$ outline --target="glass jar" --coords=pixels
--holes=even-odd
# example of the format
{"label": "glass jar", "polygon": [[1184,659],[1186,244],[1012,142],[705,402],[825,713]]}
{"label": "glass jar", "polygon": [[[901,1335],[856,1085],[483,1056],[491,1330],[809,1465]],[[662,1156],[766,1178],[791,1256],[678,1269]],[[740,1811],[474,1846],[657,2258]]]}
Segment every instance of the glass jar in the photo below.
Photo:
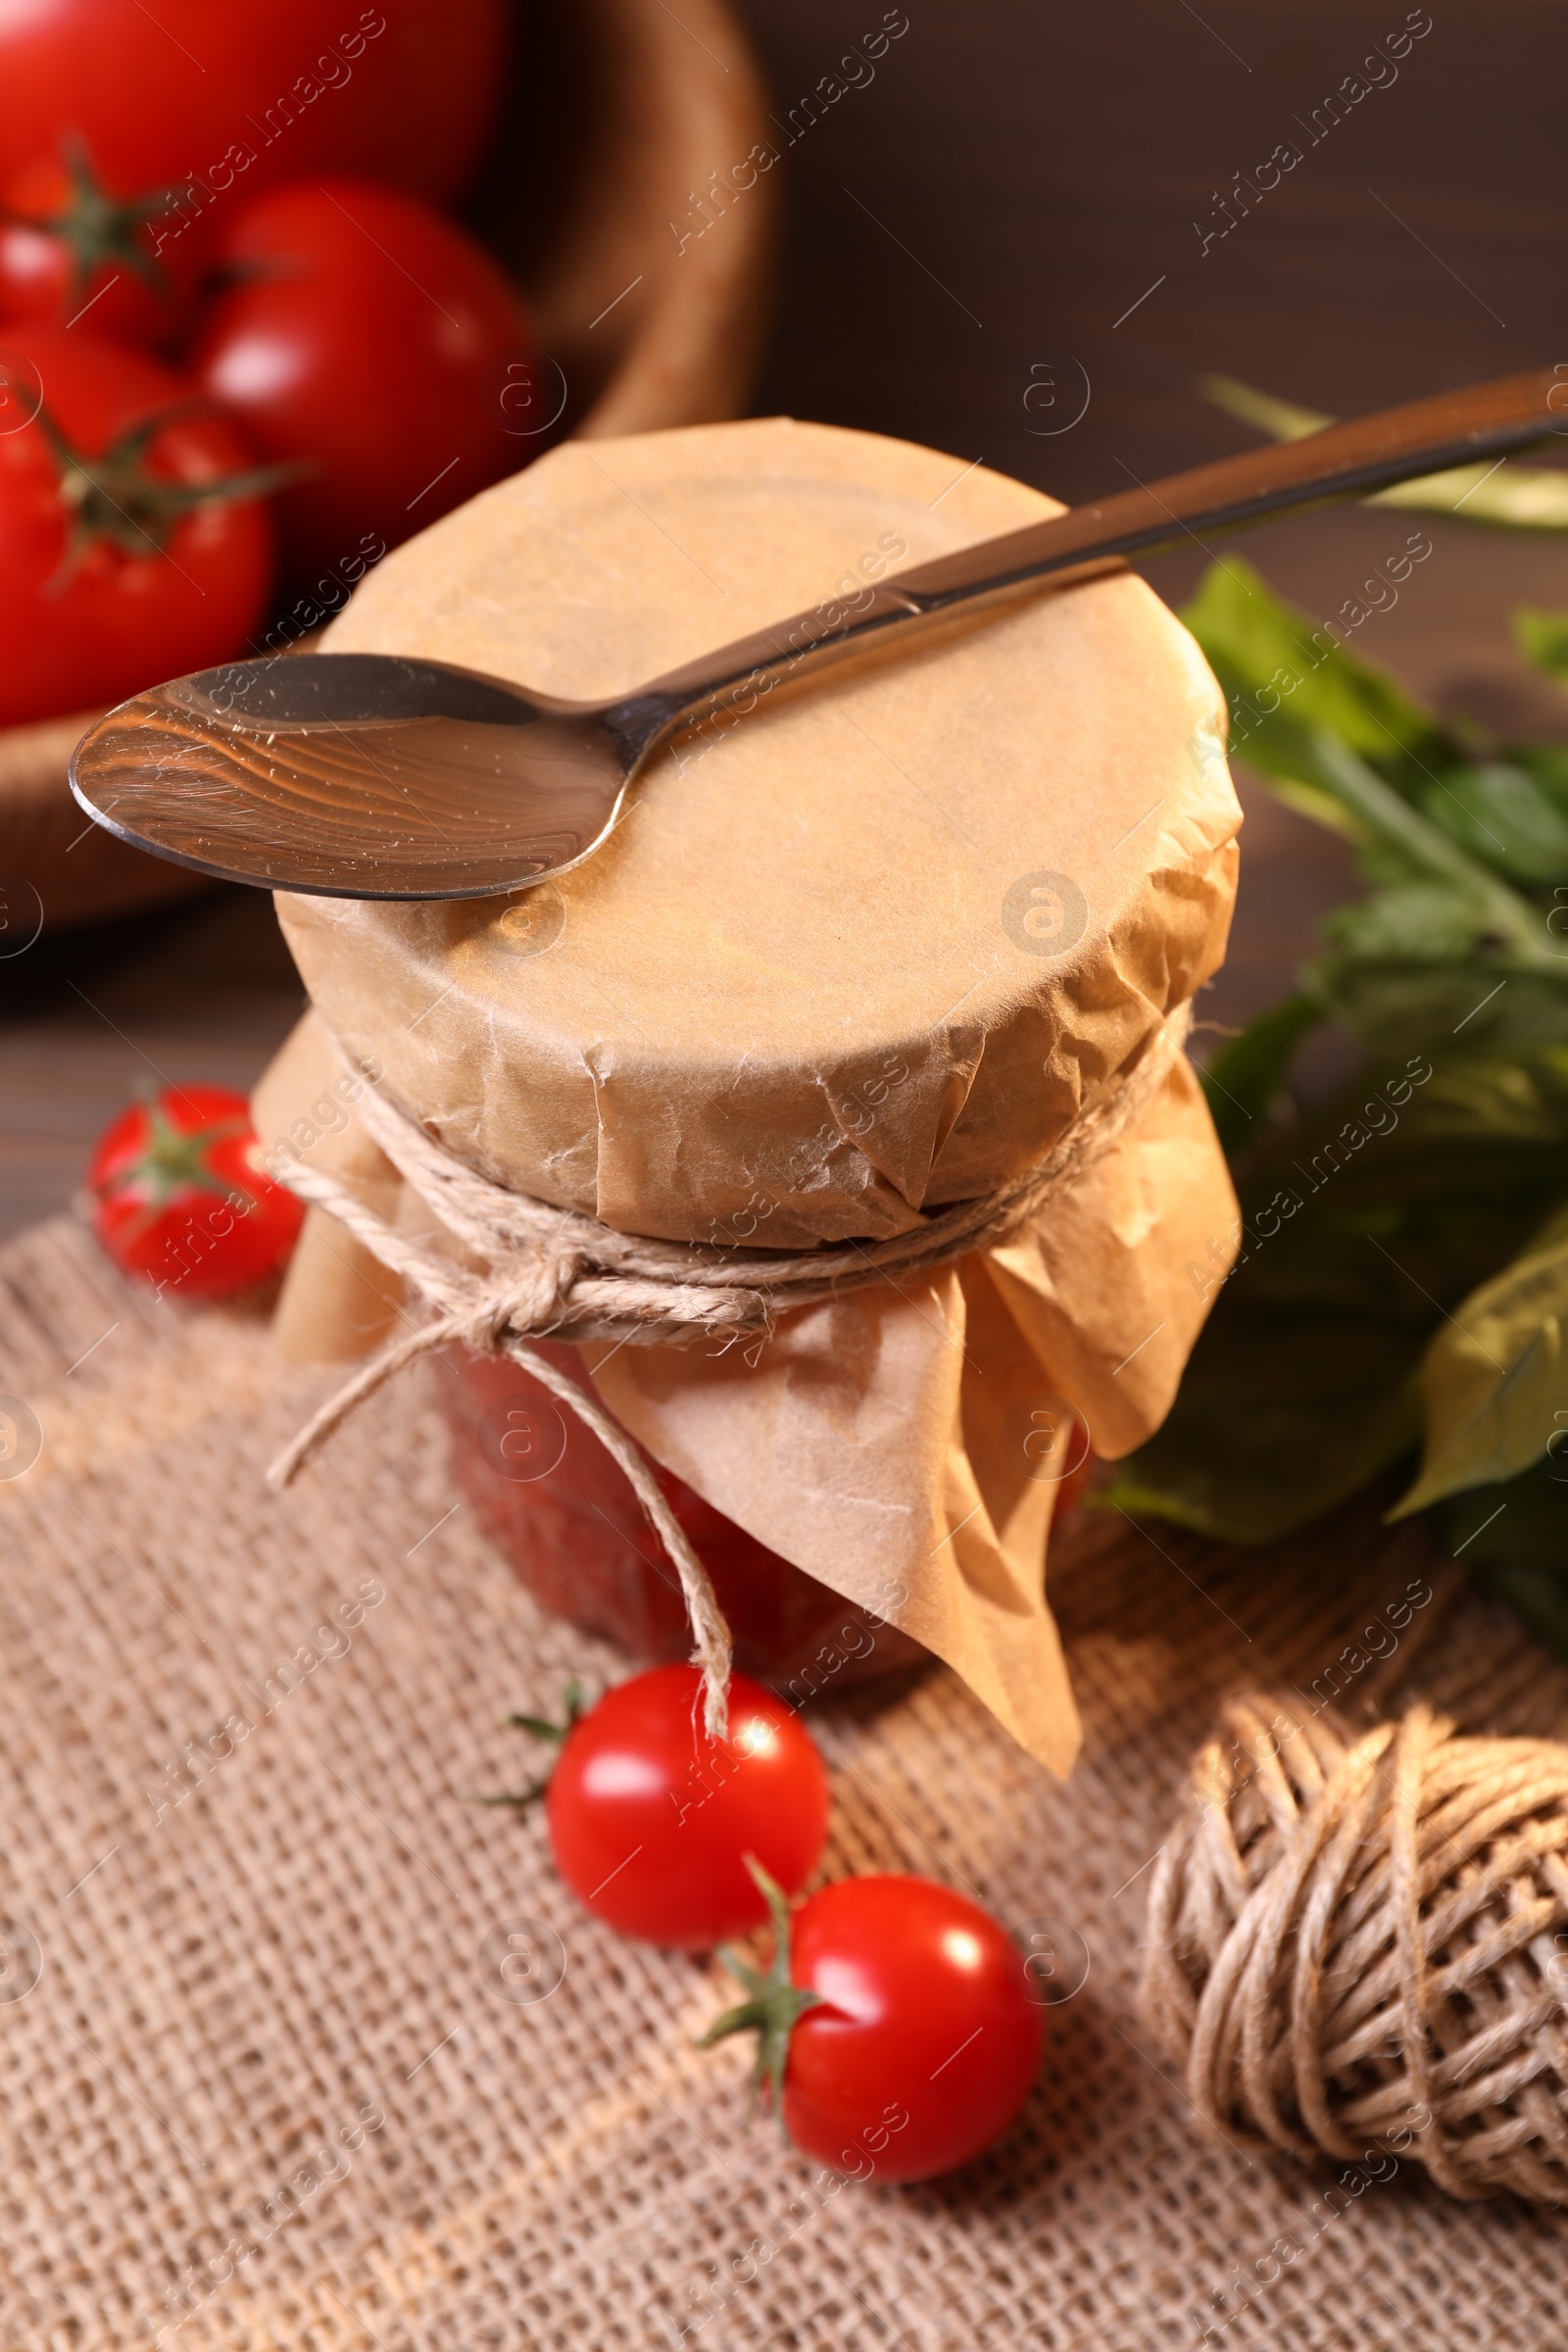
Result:
{"label": "glass jar", "polygon": [[[487,1533],[541,1606],[649,1661],[670,1661],[690,1655],[692,1640],[679,1581],[627,1478],[593,1432],[511,1358],[443,1350],[457,1377],[434,1372],[447,1420],[455,1476]],[[928,1662],[929,1652],[902,1630],[840,1596],[742,1530],[671,1472],[651,1463],[670,1506],[707,1569],[733,1635],[736,1669],[779,1688],[796,1702]],[[553,1365],[587,1388],[579,1350],[564,1343],[531,1342]]]}

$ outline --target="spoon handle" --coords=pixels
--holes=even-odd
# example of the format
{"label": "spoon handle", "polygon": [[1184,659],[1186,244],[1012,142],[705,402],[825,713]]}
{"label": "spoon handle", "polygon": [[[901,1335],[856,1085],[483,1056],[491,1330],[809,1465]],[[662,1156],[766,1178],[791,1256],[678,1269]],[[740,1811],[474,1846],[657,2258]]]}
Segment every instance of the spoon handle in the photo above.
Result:
{"label": "spoon handle", "polygon": [[1064,514],[916,565],[778,623],[656,680],[636,698],[635,708],[664,735],[708,708],[726,707],[738,715],[780,680],[890,641],[965,606],[1008,600],[1050,577],[1061,586],[1123,568],[1129,559],[1313,506],[1364,495],[1411,478],[1515,451],[1553,434],[1568,434],[1568,371],[1540,369],[1341,422],[1298,441],[1261,447],[1076,508]]}

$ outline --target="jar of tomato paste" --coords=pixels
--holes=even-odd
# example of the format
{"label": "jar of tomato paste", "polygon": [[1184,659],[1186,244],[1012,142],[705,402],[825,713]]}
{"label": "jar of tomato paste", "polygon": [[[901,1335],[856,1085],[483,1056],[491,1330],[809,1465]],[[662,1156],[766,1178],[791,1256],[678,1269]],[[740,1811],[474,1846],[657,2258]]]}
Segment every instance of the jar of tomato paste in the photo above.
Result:
{"label": "jar of tomato paste", "polygon": [[[679,1582],[626,1477],[593,1431],[570,1415],[520,1364],[461,1349],[448,1352],[457,1376],[436,1374],[457,1479],[485,1530],[541,1606],[619,1644],[633,1657],[662,1661],[688,1657],[693,1638]],[[658,1483],[706,1568],[733,1636],[738,1670],[781,1688],[798,1702],[925,1662],[929,1654],[892,1622],[850,1602],[735,1525],[683,1481],[657,1465]],[[571,1346],[543,1342],[539,1351],[569,1378],[585,1384],[579,1352]]]}
{"label": "jar of tomato paste", "polygon": [[[651,1657],[690,1650],[675,1578],[624,1474],[597,1438],[507,1350],[538,1347],[619,1425],[711,1580],[742,1664],[785,1686],[846,1682],[934,1652],[1037,1757],[1065,1770],[1078,1724],[1045,1582],[1051,1528],[1088,1451],[1114,1460],[1162,1419],[1239,1230],[1222,1155],[1183,1046],[1191,1000],[1221,958],[1234,892],[1239,810],[1223,760],[1225,701],[1191,636],[1130,571],[979,612],[726,708],[651,758],[612,835],[578,866],[506,897],[400,903],[281,895],[277,909],[313,1004],[255,1098],[273,1172],[317,1194],[277,1321],[288,1353],[343,1356],[440,1324],[454,1466],[484,1526],[542,1603]],[[900,570],[1057,511],[1027,486],[908,443],[775,418],[559,447],[388,556],[327,633],[322,648],[431,658],[566,699],[609,700],[793,613],[842,614]],[[727,1321],[623,1300],[656,1257],[664,1300],[724,1285]]]}

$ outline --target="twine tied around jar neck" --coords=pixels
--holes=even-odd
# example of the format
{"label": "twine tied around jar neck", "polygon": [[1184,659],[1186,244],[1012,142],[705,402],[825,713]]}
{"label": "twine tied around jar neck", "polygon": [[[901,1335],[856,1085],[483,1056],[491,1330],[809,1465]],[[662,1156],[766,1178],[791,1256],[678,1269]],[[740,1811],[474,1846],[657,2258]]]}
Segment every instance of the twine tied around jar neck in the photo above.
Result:
{"label": "twine tied around jar neck", "polygon": [[285,1489],[352,1411],[410,1362],[454,1341],[517,1362],[593,1432],[624,1473],[678,1572],[694,1635],[693,1662],[703,1670],[707,1729],[722,1735],[731,1657],[730,1635],[708,1576],[641,1450],[596,1398],[528,1345],[529,1338],[610,1339],[632,1344],[765,1341],[780,1313],[890,1279],[929,1271],[1009,1237],[1122,1136],[1152,1103],[1185,1044],[1192,1013],[1184,1004],[1152,1033],[1135,1063],[1118,1073],[1042,1160],[986,1196],[936,1211],[912,1230],[881,1240],[770,1255],[747,1248],[671,1242],[620,1232],[588,1213],[559,1207],[494,1182],[446,1148],[371,1085],[359,1100],[367,1130],[455,1247],[451,1253],[387,1222],[335,1178],[298,1162],[279,1170],[282,1181],[306,1201],[326,1211],[429,1303],[432,1317],[383,1348],[318,1410],[267,1472],[273,1489]]}
{"label": "twine tied around jar neck", "polygon": [[1160,1856],[1152,1886],[1141,2004],[1146,2030],[1182,2068],[1184,2092],[1209,2128],[1304,2157],[1320,2153],[1353,2161],[1406,2149],[1450,2195],[1473,2200],[1505,2189],[1537,2202],[1568,2204],[1568,1745],[1546,1740],[1462,1737],[1423,1705],[1358,1739],[1292,1697],[1249,1695],[1232,1702],[1194,1766],[1181,1816]]}

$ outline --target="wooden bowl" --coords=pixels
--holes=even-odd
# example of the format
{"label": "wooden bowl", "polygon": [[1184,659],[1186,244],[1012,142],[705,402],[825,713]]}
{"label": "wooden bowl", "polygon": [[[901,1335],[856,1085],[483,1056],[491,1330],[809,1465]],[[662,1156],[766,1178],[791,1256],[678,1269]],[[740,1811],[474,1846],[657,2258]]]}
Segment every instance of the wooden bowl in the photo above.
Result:
{"label": "wooden bowl", "polygon": [[[765,99],[757,68],[724,0],[682,0],[678,18],[658,0],[559,0],[526,12],[502,129],[469,211],[471,222],[517,277],[529,299],[541,347],[556,363],[547,388],[564,403],[556,431],[598,438],[731,417],[744,407],[767,317],[777,204],[773,176],[746,160],[767,138]],[[19,882],[38,892],[49,930],[153,907],[212,888],[208,878],[131,849],[86,820],[69,793],[66,761],[96,710],[0,731],[0,891]]]}

